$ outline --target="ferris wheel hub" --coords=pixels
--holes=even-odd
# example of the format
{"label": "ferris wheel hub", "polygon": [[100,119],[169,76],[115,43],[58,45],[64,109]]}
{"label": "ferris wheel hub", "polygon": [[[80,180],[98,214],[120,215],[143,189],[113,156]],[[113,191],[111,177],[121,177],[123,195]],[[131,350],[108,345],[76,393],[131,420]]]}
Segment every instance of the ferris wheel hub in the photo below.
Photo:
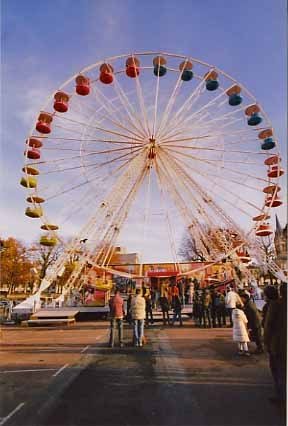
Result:
{"label": "ferris wheel hub", "polygon": [[156,156],[156,141],[152,136],[150,139],[149,137],[150,144],[149,142],[148,149],[148,159],[150,160],[154,160]]}

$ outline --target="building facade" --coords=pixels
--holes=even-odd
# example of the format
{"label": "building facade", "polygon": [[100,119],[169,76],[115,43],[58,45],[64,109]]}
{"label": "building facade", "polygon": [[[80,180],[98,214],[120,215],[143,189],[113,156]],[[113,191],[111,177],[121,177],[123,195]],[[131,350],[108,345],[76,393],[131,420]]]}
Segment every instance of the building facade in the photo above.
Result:
{"label": "building facade", "polygon": [[276,262],[279,267],[283,270],[287,272],[288,267],[287,262],[287,224],[283,229],[276,214],[276,228],[275,233],[274,242],[276,253]]}

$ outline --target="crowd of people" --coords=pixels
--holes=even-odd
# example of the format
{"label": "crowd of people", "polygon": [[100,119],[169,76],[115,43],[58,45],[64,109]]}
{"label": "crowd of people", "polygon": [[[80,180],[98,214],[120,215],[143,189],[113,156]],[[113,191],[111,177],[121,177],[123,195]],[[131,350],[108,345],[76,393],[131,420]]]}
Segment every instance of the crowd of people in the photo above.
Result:
{"label": "crowd of people", "polygon": [[[153,312],[154,304],[151,290],[149,288],[143,289],[137,287],[135,295],[129,294],[126,305],[126,313],[124,307],[124,301],[118,289],[115,291],[115,295],[110,300],[110,316],[111,320],[110,337],[109,345],[113,348],[115,339],[115,330],[117,325],[120,348],[123,347],[123,320],[126,319],[129,324],[133,326],[133,341],[135,345],[140,347],[143,345],[144,335],[144,325],[154,324]],[[182,314],[182,302],[179,295],[179,290],[176,285],[172,287],[171,300],[165,292],[159,298],[158,302],[162,312],[164,325],[174,325],[175,322],[179,322],[179,326],[183,326]],[[169,310],[173,309],[173,315],[171,318]]]}
{"label": "crowd of people", "polygon": [[[237,345],[237,355],[249,357],[252,353],[248,346],[248,342],[255,342],[256,348],[252,354],[258,355],[263,354],[266,348],[269,358],[269,363],[276,390],[276,401],[286,401],[286,361],[287,339],[287,284],[283,283],[279,287],[270,285],[264,288],[264,296],[265,304],[261,313],[260,313],[249,292],[244,290],[235,290],[228,286],[225,291],[202,289],[196,289],[194,293],[192,309],[195,326],[208,328],[217,327],[232,327],[232,336]],[[124,301],[118,289],[110,301],[110,310],[111,324],[109,345],[113,348],[115,341],[115,331],[117,327],[120,347],[123,347],[123,320],[126,319],[133,327],[133,344],[138,347],[142,347],[145,339],[144,334],[144,326],[154,323],[153,313],[154,303],[150,288],[144,291],[138,287],[134,296],[130,294],[127,301],[126,313],[124,307]],[[164,291],[158,300],[162,315],[163,325],[173,325],[177,320],[182,327],[183,321],[181,314],[183,303],[178,286],[175,284],[171,286],[169,294]],[[172,308],[173,315],[169,316]]]}

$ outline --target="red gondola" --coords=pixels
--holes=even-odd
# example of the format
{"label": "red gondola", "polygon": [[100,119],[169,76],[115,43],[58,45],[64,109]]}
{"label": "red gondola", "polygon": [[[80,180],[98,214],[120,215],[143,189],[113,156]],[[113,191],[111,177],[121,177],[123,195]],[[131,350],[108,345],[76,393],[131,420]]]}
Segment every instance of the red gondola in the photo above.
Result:
{"label": "red gondola", "polygon": [[54,96],[54,101],[55,99],[54,105],[54,109],[58,112],[62,113],[67,112],[68,108],[68,106],[69,96],[65,93],[61,91],[58,91]]}
{"label": "red gondola", "polygon": [[25,150],[24,155],[28,157],[27,158],[35,160],[40,159],[41,156],[40,151],[40,150],[35,148],[31,148],[27,150]]}
{"label": "red gondola", "polygon": [[283,169],[277,164],[278,165],[274,165],[270,166],[270,167],[267,174],[269,178],[276,178],[282,176],[284,173],[284,169]]}
{"label": "red gondola", "polygon": [[77,76],[75,80],[76,84],[76,93],[79,95],[83,96],[87,96],[90,92],[90,79],[80,74],[80,75]]}
{"label": "red gondola", "polygon": [[273,232],[269,224],[265,223],[267,224],[263,224],[259,225],[259,226],[256,231],[256,235],[259,236],[263,237],[271,235]]}
{"label": "red gondola", "polygon": [[41,133],[45,134],[49,134],[51,131],[51,123],[53,120],[53,116],[50,114],[45,112],[41,112],[38,118],[38,121],[36,125],[36,130]]}

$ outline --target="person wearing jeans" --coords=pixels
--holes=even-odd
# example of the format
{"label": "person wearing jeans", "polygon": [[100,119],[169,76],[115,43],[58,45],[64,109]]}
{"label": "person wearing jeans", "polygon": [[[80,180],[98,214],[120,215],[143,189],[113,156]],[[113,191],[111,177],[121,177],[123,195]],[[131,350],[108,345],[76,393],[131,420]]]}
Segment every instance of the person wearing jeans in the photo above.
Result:
{"label": "person wearing jeans", "polygon": [[111,298],[109,302],[110,312],[110,335],[109,346],[112,347],[114,346],[115,338],[115,330],[117,324],[118,331],[119,343],[120,347],[123,347],[123,318],[125,314],[124,309],[124,303],[119,290],[116,290],[115,293],[114,297]]}
{"label": "person wearing jeans", "polygon": [[141,289],[136,289],[136,296],[132,299],[131,306],[131,310],[133,322],[134,330],[134,342],[136,346],[140,346],[140,348],[143,344],[144,332],[144,323],[146,315],[146,303],[144,297],[141,296]]}
{"label": "person wearing jeans", "polygon": [[174,313],[172,321],[172,325],[174,325],[175,321],[179,320],[179,326],[182,326],[183,324],[181,313],[182,307],[181,301],[179,296],[174,296],[173,301],[173,309]]}
{"label": "person wearing jeans", "polygon": [[134,333],[134,337],[135,345],[138,346],[142,347],[143,346],[144,328],[144,319],[134,319],[133,321]]}

